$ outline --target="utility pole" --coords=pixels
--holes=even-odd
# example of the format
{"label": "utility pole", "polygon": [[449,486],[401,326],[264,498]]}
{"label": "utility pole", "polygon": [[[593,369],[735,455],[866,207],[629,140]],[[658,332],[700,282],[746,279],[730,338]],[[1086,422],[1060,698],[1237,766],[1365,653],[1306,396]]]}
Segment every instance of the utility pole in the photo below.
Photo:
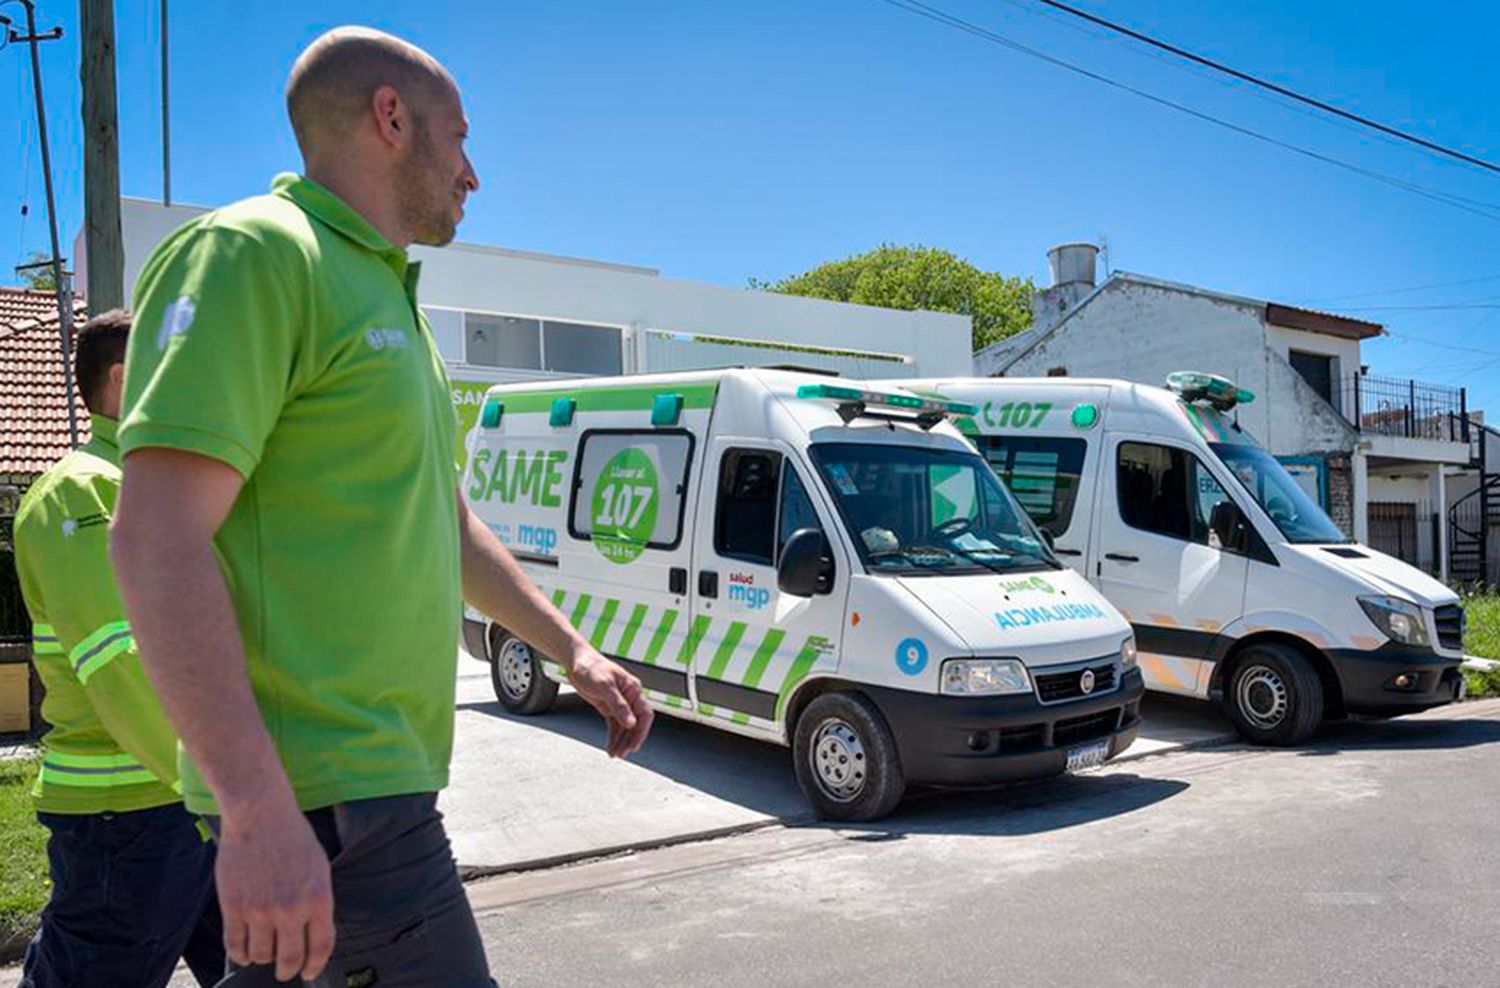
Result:
{"label": "utility pole", "polygon": [[80,0],[80,20],[82,33],[81,76],[84,131],[85,234],[87,273],[86,290],[90,311],[95,314],[124,305],[124,263],[120,212],[117,107],[113,0]]}
{"label": "utility pole", "polygon": [[38,47],[41,42],[60,39],[64,34],[59,26],[42,35],[36,31],[34,0],[17,0],[26,11],[26,31],[25,36],[7,26],[8,43],[27,43],[29,47],[48,214],[51,249],[51,261],[56,287],[70,442],[75,449],[78,444],[78,428],[72,369],[73,331],[72,291],[62,267],[43,94]]}
{"label": "utility pole", "polygon": [[170,136],[169,37],[168,0],[159,0],[160,28],[160,48],[162,144],[163,205],[169,207],[171,202]]}

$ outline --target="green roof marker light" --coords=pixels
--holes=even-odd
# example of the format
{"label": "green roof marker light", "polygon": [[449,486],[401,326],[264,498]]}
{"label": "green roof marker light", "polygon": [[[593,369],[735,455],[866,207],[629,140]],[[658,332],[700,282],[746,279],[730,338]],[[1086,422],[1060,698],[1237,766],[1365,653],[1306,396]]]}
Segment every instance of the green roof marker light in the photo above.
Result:
{"label": "green roof marker light", "polygon": [[1071,414],[1071,424],[1080,429],[1090,429],[1098,422],[1099,417],[1097,407],[1089,402],[1075,406]]}
{"label": "green roof marker light", "polygon": [[558,397],[553,402],[550,410],[549,425],[554,426],[566,426],[572,424],[577,402],[573,397]]}
{"label": "green roof marker light", "polygon": [[499,426],[505,405],[498,398],[487,397],[483,406],[481,416],[481,427],[491,429]]}
{"label": "green roof marker light", "polygon": [[[965,403],[827,384],[810,384],[797,387],[796,398],[806,400],[833,400],[840,403],[840,413],[848,421],[855,415],[868,408],[894,408],[916,413],[919,425],[928,428],[943,418],[953,416],[972,416],[978,413],[979,407]],[[846,406],[851,411],[845,416]]]}
{"label": "green roof marker light", "polygon": [[653,402],[651,420],[652,426],[672,426],[678,424],[684,401],[683,395],[674,393],[656,395]]}

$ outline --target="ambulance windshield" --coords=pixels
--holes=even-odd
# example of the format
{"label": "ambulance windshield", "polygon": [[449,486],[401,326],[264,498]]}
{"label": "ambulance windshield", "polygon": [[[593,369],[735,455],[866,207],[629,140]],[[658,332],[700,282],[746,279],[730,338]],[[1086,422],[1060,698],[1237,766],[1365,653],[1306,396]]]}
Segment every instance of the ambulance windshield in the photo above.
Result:
{"label": "ambulance windshield", "polygon": [[960,573],[1061,568],[1035,527],[980,457],[969,452],[899,445],[834,443],[813,445],[811,454],[867,567],[875,573],[952,575]]}
{"label": "ambulance windshield", "polygon": [[1211,448],[1246,490],[1264,510],[1290,543],[1345,543],[1351,541],[1336,525],[1281,464],[1264,449],[1253,445],[1211,443]]}

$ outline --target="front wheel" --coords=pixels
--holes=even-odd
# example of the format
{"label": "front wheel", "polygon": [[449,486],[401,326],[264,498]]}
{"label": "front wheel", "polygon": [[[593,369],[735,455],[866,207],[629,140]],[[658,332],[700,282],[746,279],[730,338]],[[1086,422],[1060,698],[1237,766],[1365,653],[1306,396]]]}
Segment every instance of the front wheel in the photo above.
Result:
{"label": "front wheel", "polygon": [[872,821],[888,815],[897,805],[905,792],[905,782],[894,738],[882,715],[866,697],[853,692],[830,692],[815,698],[797,720],[793,741],[793,753],[796,775],[803,792],[823,818],[845,821]]}
{"label": "front wheel", "polygon": [[543,673],[539,659],[528,644],[503,629],[492,628],[488,637],[490,669],[493,688],[498,700],[509,711],[523,715],[535,715],[547,712],[552,707],[558,692],[558,685]]}
{"label": "front wheel", "polygon": [[1322,721],[1324,698],[1322,683],[1316,671],[1305,657],[1294,649],[1278,644],[1253,645],[1241,655],[1234,668],[1225,697],[1228,716],[1239,734],[1251,743],[1272,746],[1288,746],[1300,744],[1312,736]]}

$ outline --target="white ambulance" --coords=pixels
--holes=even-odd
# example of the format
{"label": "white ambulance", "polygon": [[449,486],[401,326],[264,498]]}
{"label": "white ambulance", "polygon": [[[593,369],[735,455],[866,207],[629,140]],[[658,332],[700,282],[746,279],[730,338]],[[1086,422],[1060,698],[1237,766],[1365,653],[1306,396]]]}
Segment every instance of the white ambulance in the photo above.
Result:
{"label": "white ambulance", "polygon": [[1132,622],[1148,689],[1221,700],[1240,735],[1257,744],[1296,744],[1310,737],[1324,718],[1356,713],[1389,716],[1445,704],[1461,696],[1463,612],[1455,592],[1406,563],[1349,540],[1283,466],[1235,423],[1234,407],[1255,397],[1220,376],[1179,371],[1164,389],[1117,380],[992,378],[903,382],[913,390],[977,406],[977,414],[956,420],[1051,541],[1058,556],[1085,576]]}
{"label": "white ambulance", "polygon": [[[812,374],[771,370],[718,370],[709,372],[494,386],[488,393],[470,444],[462,494],[583,636],[642,680],[653,707],[666,714],[792,747],[797,781],[818,811],[833,819],[868,820],[890,812],[909,783],[981,784],[1093,767],[1123,751],[1136,737],[1142,686],[1129,625],[1087,582],[1061,564],[992,471],[947,419],[974,410],[892,389],[852,388]],[[563,671],[505,629],[466,613],[464,632],[469,653],[490,661],[496,696],[511,711],[534,715],[552,706]]]}

